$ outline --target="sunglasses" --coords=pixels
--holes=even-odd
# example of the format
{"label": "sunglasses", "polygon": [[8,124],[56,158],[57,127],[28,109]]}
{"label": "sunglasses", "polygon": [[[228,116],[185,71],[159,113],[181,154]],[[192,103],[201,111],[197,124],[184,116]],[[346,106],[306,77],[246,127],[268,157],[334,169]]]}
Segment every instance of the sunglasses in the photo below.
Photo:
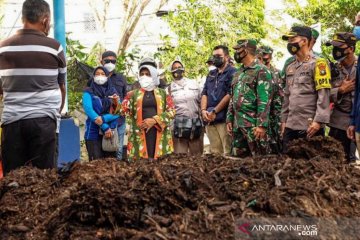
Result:
{"label": "sunglasses", "polygon": [[116,62],[116,60],[105,59],[103,60],[105,64],[110,63],[111,63],[115,64]]}

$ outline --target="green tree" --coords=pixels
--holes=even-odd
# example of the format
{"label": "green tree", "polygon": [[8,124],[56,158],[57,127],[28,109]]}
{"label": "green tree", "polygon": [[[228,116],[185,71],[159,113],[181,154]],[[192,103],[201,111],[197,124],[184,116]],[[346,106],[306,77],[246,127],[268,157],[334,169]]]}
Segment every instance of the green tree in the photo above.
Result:
{"label": "green tree", "polygon": [[[306,25],[311,25],[317,23],[321,23],[322,27],[322,33],[326,40],[332,37],[335,32],[352,32],[354,19],[358,11],[360,11],[360,0],[308,0],[306,6],[301,6],[297,0],[285,0],[287,7],[287,12],[293,17],[299,20]],[[331,49],[322,44],[322,49],[325,55],[331,56],[330,51]]]}
{"label": "green tree", "polygon": [[176,42],[174,45],[172,36],[166,35],[160,37],[164,40],[165,45],[156,56],[167,66],[179,56],[186,66],[187,76],[193,78],[206,75],[207,71],[205,64],[206,59],[212,54],[213,47],[219,44],[227,45],[231,49],[239,38],[251,37],[259,40],[265,36],[264,11],[264,0],[185,0],[183,5],[177,6],[176,10],[168,15],[163,17],[169,24],[171,30],[176,36]]}
{"label": "green tree", "polygon": [[[67,61],[67,78],[68,96],[69,110],[72,111],[80,106],[82,97],[82,92],[86,86],[86,84],[89,78],[89,73],[92,74],[92,69],[99,65],[100,65],[101,54],[102,54],[104,50],[100,42],[96,44],[88,51],[86,50],[87,48],[81,44],[79,40],[74,40],[69,37],[70,34],[68,34],[66,39],[67,45],[66,53]],[[117,59],[116,68],[116,72],[120,72],[127,76],[133,67],[133,63],[139,59],[139,49],[135,49],[130,52],[124,52],[118,55]],[[134,78],[127,77],[128,82],[130,83],[134,82]]]}

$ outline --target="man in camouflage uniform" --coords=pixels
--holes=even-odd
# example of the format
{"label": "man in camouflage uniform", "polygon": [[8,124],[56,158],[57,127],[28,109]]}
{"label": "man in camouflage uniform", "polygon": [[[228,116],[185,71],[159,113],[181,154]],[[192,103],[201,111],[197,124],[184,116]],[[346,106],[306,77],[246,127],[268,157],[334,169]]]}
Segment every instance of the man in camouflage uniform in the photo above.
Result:
{"label": "man in camouflage uniform", "polygon": [[227,118],[227,129],[229,133],[233,138],[232,147],[232,154],[237,157],[254,156],[258,154],[264,154],[268,153],[267,138],[267,130],[269,122],[270,103],[271,103],[272,78],[271,74],[263,64],[260,64],[256,57],[256,41],[252,39],[244,39],[238,41],[234,48],[236,52],[234,56],[235,61],[242,64],[232,83],[231,92],[231,98],[228,109]]}
{"label": "man in camouflage uniform", "polygon": [[346,130],[347,130],[350,124],[350,116],[353,105],[354,96],[357,61],[354,54],[356,43],[356,37],[351,33],[342,32],[335,34],[331,42],[326,43],[327,46],[333,46],[333,52],[332,50],[333,57],[337,62],[334,66],[335,69],[332,71],[331,86],[332,84],[331,95],[331,101],[334,105],[330,118],[330,123],[328,124],[330,128],[329,136],[333,137],[341,142],[344,148],[345,155],[348,162],[356,160],[355,153],[355,148],[351,148],[351,141],[347,136]]}
{"label": "man in camouflage uniform", "polygon": [[272,93],[273,93],[272,100],[270,107],[269,126],[268,130],[269,136],[271,136],[269,140],[271,152],[274,153],[281,153],[282,145],[280,135],[280,131],[281,119],[280,119],[282,103],[284,95],[283,89],[284,85],[280,76],[280,71],[274,67],[271,63],[273,51],[273,49],[267,46],[261,46],[259,53],[259,60],[268,68],[272,75],[273,88]]}
{"label": "man in camouflage uniform", "polygon": [[310,138],[315,135],[324,135],[324,124],[329,123],[330,115],[330,90],[331,86],[330,81],[330,70],[325,59],[316,57],[311,51],[309,47],[309,42],[311,39],[311,28],[303,26],[296,26],[291,28],[290,32],[282,37],[282,39],[288,41],[287,48],[290,53],[295,56],[296,60],[287,66],[285,73],[286,86],[284,92],[284,102],[282,107],[281,122],[282,122],[283,146],[284,152],[286,152],[289,142],[295,139],[302,138]]}

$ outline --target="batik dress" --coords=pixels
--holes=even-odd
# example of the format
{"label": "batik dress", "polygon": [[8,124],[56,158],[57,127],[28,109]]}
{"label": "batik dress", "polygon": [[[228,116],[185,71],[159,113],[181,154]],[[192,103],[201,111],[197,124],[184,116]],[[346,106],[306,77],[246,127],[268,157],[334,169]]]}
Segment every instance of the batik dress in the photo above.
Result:
{"label": "batik dress", "polygon": [[[135,89],[127,94],[122,103],[117,106],[116,113],[127,116],[127,122],[130,126],[130,131],[128,139],[127,152],[129,160],[135,160],[143,158],[148,159],[148,152],[146,144],[145,130],[141,130],[140,127],[143,120],[142,113],[143,100],[145,93],[145,89]],[[166,94],[165,90],[158,88],[154,89],[154,94],[157,105],[157,114],[153,117],[157,123],[153,126],[157,129],[156,138],[156,142],[154,160],[161,156],[169,154],[173,152],[173,144],[171,132],[169,127],[171,121],[175,115],[175,107],[170,96]]]}

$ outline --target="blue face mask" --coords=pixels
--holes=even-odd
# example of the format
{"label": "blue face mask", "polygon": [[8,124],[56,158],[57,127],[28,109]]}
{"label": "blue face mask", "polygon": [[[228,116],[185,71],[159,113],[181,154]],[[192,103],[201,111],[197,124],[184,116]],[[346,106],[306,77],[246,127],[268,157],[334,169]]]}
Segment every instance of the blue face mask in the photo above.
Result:
{"label": "blue face mask", "polygon": [[353,30],[353,34],[354,34],[357,40],[360,40],[360,26],[355,26]]}

